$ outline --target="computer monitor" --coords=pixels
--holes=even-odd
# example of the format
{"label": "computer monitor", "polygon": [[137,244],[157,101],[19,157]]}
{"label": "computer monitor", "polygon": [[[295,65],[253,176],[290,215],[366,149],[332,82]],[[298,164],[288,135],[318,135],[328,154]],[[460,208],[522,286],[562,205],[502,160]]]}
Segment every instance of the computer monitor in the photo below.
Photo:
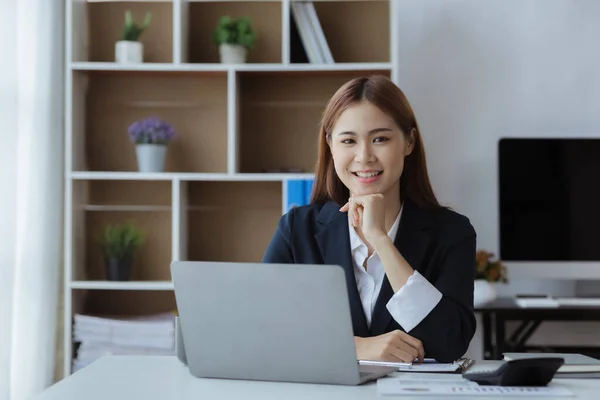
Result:
{"label": "computer monitor", "polygon": [[507,262],[529,264],[534,263],[548,271],[553,266],[562,269],[574,268],[578,271],[564,271],[566,276],[579,274],[580,279],[589,274],[600,276],[600,137],[594,138],[504,138],[499,141],[498,154],[499,232],[499,257]]}

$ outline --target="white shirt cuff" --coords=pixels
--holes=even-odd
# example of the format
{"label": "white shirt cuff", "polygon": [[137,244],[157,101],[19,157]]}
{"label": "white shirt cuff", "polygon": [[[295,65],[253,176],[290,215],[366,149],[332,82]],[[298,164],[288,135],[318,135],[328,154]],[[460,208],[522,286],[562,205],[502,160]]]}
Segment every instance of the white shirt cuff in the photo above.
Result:
{"label": "white shirt cuff", "polygon": [[422,321],[435,307],[443,297],[441,292],[417,271],[415,270],[408,280],[406,284],[391,297],[386,306],[388,310],[394,319],[406,332],[410,331]]}

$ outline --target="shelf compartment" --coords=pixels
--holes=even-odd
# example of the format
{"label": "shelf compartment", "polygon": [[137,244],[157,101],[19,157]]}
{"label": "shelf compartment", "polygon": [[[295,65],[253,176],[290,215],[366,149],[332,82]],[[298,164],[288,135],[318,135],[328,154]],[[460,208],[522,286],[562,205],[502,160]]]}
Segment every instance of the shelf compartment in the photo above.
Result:
{"label": "shelf compartment", "polygon": [[110,62],[115,61],[115,44],[120,38],[124,22],[126,10],[130,10],[136,23],[141,24],[147,11],[152,14],[152,19],[148,27],[139,38],[144,47],[144,63],[166,63],[173,62],[173,1],[149,1],[145,2],[135,1],[114,2],[110,1],[88,1],[81,4],[76,4],[73,8],[74,23],[80,25],[74,32],[77,33],[78,29],[84,29],[88,36],[88,43],[84,42],[82,35],[74,35],[73,39],[76,48],[86,48],[86,51],[77,51],[73,53],[80,56],[73,61],[87,61]]}
{"label": "shelf compartment", "polygon": [[[100,211],[112,211],[110,206],[117,207],[123,206],[125,210],[136,211],[132,208],[139,207],[143,211],[150,207],[156,207],[157,209],[168,210],[166,207],[170,208],[171,202],[171,183],[167,181],[118,181],[100,180],[102,181],[85,182],[81,182],[86,193],[87,203],[82,206],[87,207],[91,207],[91,212],[95,207],[99,207]],[[107,209],[103,210],[101,206],[107,206]]]}
{"label": "shelf compartment", "polygon": [[239,105],[240,118],[237,127],[239,142],[239,173],[260,173],[273,170],[291,170],[307,173],[313,172],[317,159],[317,143],[319,124],[323,110],[331,97],[340,86],[352,78],[373,73],[380,73],[389,77],[390,71],[349,71],[287,72],[273,73],[249,72],[239,73],[239,90],[240,94]]}
{"label": "shelf compartment", "polygon": [[220,63],[218,47],[213,43],[213,33],[221,16],[228,15],[234,18],[247,16],[251,19],[253,28],[257,34],[254,48],[248,51],[247,63],[282,63],[282,3],[278,1],[267,2],[263,1],[202,1],[200,2],[190,2],[186,7],[188,15],[187,24],[188,30],[187,44],[187,60],[191,63]]}
{"label": "shelf compartment", "polygon": [[[200,73],[188,72],[176,73],[144,72],[88,72],[89,86],[86,99],[86,121],[82,124],[86,139],[77,141],[79,148],[74,148],[74,159],[85,145],[85,160],[76,166],[93,171],[138,171],[135,145],[131,143],[128,134],[129,124],[153,115],[172,123],[179,136],[168,145],[165,163],[165,172],[227,173],[227,72]],[[75,136],[84,136],[84,132],[74,132]]]}
{"label": "shelf compartment", "polygon": [[273,182],[187,182],[187,226],[188,260],[202,261],[260,262],[282,214],[282,182]]}
{"label": "shelf compartment", "polygon": [[139,316],[166,313],[176,311],[176,304],[174,292],[170,290],[136,290],[132,291],[124,290],[96,290],[78,289],[74,291],[74,298],[77,302],[76,306],[73,311],[80,314],[96,316],[119,316],[123,317],[132,316]]}
{"label": "shelf compartment", "polygon": [[104,258],[97,243],[102,234],[104,229],[108,224],[130,222],[144,232],[145,240],[135,253],[131,274],[131,280],[161,281],[170,279],[171,247],[172,243],[171,234],[172,228],[171,213],[161,212],[126,211],[104,211],[100,212],[87,212],[85,217],[86,231],[86,272],[89,280],[105,280],[106,276]]}
{"label": "shelf compartment", "polygon": [[172,238],[171,181],[98,181],[75,181],[73,185],[73,210],[75,224],[73,227],[76,244],[73,248],[73,271],[70,278],[79,281],[106,281],[106,272],[105,261],[98,242],[107,224],[130,222],[144,232],[145,240],[135,253],[130,281],[167,281],[171,280],[170,271]]}
{"label": "shelf compartment", "polygon": [[[176,299],[172,290],[132,290],[95,290],[77,289],[72,291],[72,303],[73,307],[70,311],[71,335],[67,338],[69,346],[65,360],[67,371],[75,372],[93,363],[102,356],[112,354],[116,355],[135,354],[173,355],[175,347],[174,312],[176,312]],[[128,325],[126,321],[139,321]],[[107,318],[103,321],[98,321],[97,318]],[[142,324],[139,320],[146,320]]]}
{"label": "shelf compartment", "polygon": [[[378,1],[360,0],[330,1],[314,1],[314,7],[335,63],[359,63],[390,62],[390,52],[390,6],[389,1]],[[294,17],[290,13],[290,18]]]}

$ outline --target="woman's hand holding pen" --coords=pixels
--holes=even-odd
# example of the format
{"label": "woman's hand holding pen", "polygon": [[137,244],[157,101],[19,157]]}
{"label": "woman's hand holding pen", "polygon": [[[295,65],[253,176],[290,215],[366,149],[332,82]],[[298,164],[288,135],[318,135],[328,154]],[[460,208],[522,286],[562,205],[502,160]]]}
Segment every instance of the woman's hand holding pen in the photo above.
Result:
{"label": "woman's hand holding pen", "polygon": [[385,227],[385,200],[383,194],[370,194],[372,195],[355,196],[351,197],[347,203],[339,209],[343,212],[348,211],[351,225],[360,229],[368,242],[375,246],[378,239],[388,236]]}
{"label": "woman's hand holding pen", "polygon": [[416,359],[423,363],[424,355],[424,349],[421,341],[400,330],[396,330],[382,335],[367,338],[355,337],[355,345],[358,360],[382,361],[395,362],[412,362]]}

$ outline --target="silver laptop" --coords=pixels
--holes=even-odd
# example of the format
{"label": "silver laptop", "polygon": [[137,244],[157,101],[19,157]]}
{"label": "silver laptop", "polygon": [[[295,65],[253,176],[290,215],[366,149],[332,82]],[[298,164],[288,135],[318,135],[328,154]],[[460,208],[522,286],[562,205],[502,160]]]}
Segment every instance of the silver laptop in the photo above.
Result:
{"label": "silver laptop", "polygon": [[359,366],[356,357],[351,317],[344,271],[341,266],[325,265],[274,264],[251,263],[175,261],[171,265],[171,269],[182,337],[185,349],[185,358],[191,374],[198,377],[350,385],[356,385],[385,376],[396,369],[387,367]]}

